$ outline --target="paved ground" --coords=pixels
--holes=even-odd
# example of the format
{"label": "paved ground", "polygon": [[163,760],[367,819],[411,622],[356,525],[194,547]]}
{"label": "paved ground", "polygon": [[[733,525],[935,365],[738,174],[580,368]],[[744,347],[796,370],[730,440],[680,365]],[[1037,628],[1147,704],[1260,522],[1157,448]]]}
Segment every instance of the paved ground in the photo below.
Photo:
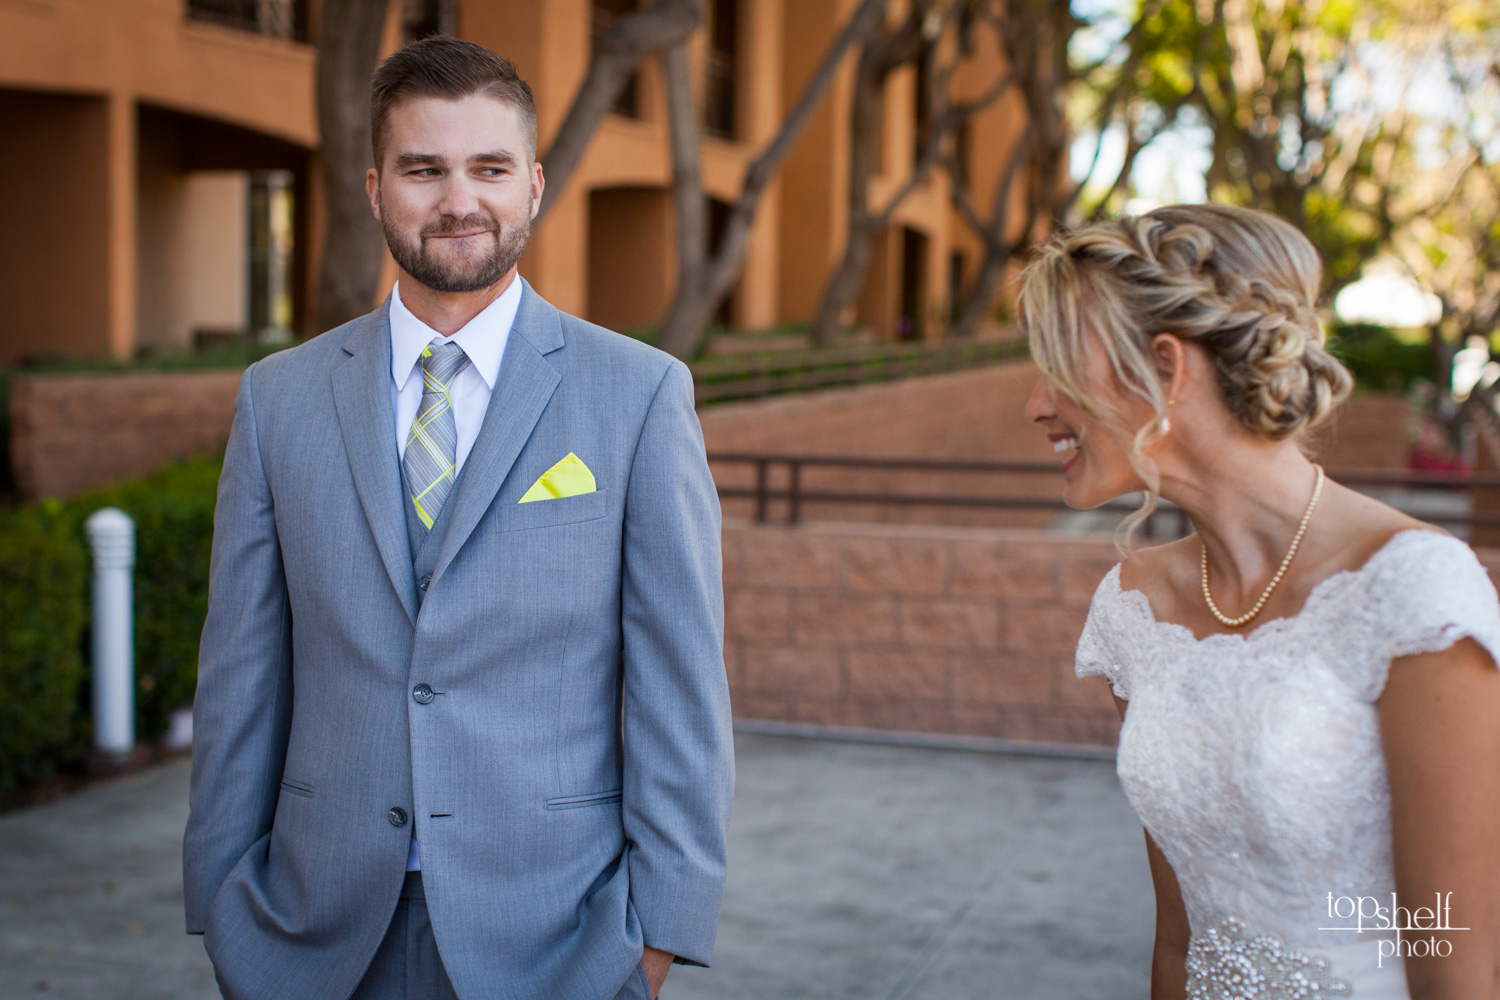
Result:
{"label": "paved ground", "polygon": [[[1110,762],[852,743],[742,733],[738,736],[739,784],[731,842],[731,874],[713,970],[677,968],[663,991],[663,1000],[834,1000],[1097,1000],[1146,996],[1153,907],[1138,823],[1120,794]],[[199,940],[181,934],[180,837],[186,814],[187,762],[178,761],[60,802],[0,817],[0,1000],[47,997],[83,1000],[209,1000],[218,996]]]}

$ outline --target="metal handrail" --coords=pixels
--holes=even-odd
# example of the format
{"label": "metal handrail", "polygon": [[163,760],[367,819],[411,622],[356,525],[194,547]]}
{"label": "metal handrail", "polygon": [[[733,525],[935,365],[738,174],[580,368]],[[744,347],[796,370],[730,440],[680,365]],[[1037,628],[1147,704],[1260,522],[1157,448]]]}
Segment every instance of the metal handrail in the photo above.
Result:
{"label": "metal handrail", "polygon": [[[787,523],[799,524],[806,503],[855,503],[1003,509],[1069,510],[1061,498],[1000,494],[917,494],[878,490],[810,489],[803,485],[803,469],[828,468],[993,474],[1054,475],[1059,471],[1056,462],[1010,461],[743,452],[711,452],[709,462],[753,465],[755,483],[750,486],[718,485],[720,497],[753,499],[756,522],[768,523],[770,502],[787,502]],[[1447,490],[1500,489],[1500,475],[1467,475],[1363,469],[1329,470],[1329,477],[1351,488],[1406,487]],[[1432,523],[1500,527],[1500,513],[1472,511],[1459,515],[1428,516]],[[1170,518],[1179,534],[1186,534],[1186,514],[1167,504],[1152,516],[1154,522]],[[771,486],[772,466],[786,467],[786,487]],[[1113,501],[1098,509],[1123,513],[1136,509],[1128,501]],[[1155,534],[1160,526],[1148,521],[1147,534]]]}

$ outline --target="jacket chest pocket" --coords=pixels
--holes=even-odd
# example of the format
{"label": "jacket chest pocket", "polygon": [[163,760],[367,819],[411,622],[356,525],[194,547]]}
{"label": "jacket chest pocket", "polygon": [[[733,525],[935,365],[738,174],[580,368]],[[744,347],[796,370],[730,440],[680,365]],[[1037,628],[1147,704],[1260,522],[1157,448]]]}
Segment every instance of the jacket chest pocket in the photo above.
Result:
{"label": "jacket chest pocket", "polygon": [[575,496],[525,503],[501,504],[497,510],[496,530],[503,532],[559,526],[595,520],[605,517],[608,512],[608,490],[600,490]]}

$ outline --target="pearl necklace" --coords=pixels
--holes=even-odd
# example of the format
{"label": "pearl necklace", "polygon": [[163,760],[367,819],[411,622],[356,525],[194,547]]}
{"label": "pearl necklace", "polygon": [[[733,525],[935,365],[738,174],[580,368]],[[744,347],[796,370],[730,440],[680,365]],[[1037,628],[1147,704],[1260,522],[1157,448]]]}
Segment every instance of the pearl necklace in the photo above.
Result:
{"label": "pearl necklace", "polygon": [[1228,618],[1216,606],[1210,592],[1208,555],[1206,544],[1202,549],[1201,569],[1202,591],[1210,611],[1219,622],[1228,627],[1239,627],[1254,619],[1262,609],[1282,579],[1298,549],[1320,497],[1325,478],[1323,467],[1315,464],[1316,475],[1315,488],[1286,555],[1275,574],[1250,612],[1236,618]]}

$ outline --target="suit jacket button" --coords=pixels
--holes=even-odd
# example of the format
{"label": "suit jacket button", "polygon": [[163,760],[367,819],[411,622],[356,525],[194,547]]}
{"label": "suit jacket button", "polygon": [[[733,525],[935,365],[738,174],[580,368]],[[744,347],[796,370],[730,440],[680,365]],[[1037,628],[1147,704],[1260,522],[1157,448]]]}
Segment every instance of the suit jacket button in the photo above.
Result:
{"label": "suit jacket button", "polygon": [[434,700],[435,694],[434,690],[428,685],[424,683],[417,686],[413,689],[413,697],[416,702],[423,705],[429,704]]}
{"label": "suit jacket button", "polygon": [[419,587],[424,593],[428,588],[432,578],[428,575],[422,576],[419,581]]}
{"label": "suit jacket button", "polygon": [[407,814],[403,808],[399,807],[392,807],[388,812],[388,818],[390,823],[394,826],[400,828],[406,825],[408,818]]}

